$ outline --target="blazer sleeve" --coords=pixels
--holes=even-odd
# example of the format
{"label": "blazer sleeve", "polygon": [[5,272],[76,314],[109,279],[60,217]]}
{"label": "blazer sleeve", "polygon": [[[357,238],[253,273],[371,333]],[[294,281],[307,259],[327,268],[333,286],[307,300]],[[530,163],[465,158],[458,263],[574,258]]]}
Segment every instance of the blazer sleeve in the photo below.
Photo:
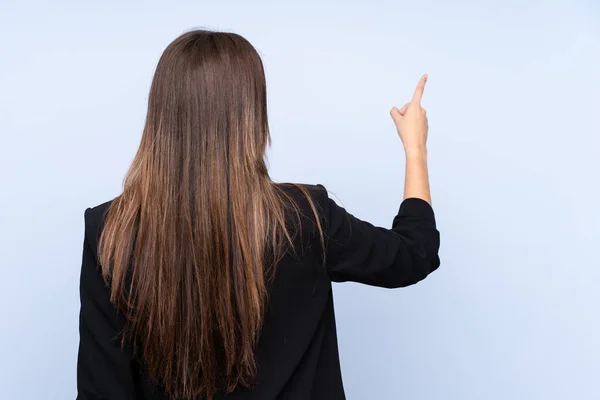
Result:
{"label": "blazer sleeve", "polygon": [[419,282],[440,266],[440,260],[438,254],[440,239],[432,207],[424,200],[416,198],[410,198],[403,201],[390,229],[378,227],[354,217],[328,196],[325,187],[318,185],[321,189],[321,203],[323,210],[323,225],[325,233],[325,264],[331,280],[337,282],[353,281],[369,285],[390,288],[405,287]]}
{"label": "blazer sleeve", "polygon": [[82,266],[80,280],[80,300],[81,304],[79,322],[80,341],[79,345],[77,367],[77,400],[130,400],[136,398],[136,390],[133,354],[132,350],[129,346],[121,347],[121,335],[125,322],[124,316],[110,303],[110,291],[103,278],[97,260],[96,250],[98,226],[89,214],[93,214],[89,208],[85,213],[86,232],[84,237]]}

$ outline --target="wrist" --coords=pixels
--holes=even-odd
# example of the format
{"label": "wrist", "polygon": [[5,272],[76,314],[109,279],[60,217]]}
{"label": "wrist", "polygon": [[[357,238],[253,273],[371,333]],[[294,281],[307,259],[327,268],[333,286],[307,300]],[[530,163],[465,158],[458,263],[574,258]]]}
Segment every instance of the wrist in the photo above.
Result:
{"label": "wrist", "polygon": [[404,148],[407,159],[409,157],[423,158],[427,156],[427,149],[425,145],[420,145],[416,146],[405,146]]}

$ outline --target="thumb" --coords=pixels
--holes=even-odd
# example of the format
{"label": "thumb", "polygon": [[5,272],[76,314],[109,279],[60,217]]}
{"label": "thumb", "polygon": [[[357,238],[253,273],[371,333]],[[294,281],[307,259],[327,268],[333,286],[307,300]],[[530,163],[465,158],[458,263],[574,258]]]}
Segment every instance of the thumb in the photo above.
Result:
{"label": "thumb", "polygon": [[406,103],[402,108],[398,109],[397,107],[393,107],[391,111],[390,110],[390,114],[395,123],[398,123],[402,117],[404,117],[405,114],[410,103]]}
{"label": "thumb", "polygon": [[395,124],[396,123],[397,124],[403,116],[405,111],[405,107],[401,108],[403,109],[398,109],[397,107],[393,107],[390,112],[390,114]]}
{"label": "thumb", "polygon": [[406,103],[406,104],[401,107],[403,108],[394,107],[390,112],[390,114],[394,120],[395,122],[397,118],[404,117],[404,114],[406,114],[406,111],[410,105],[410,103]]}
{"label": "thumb", "polygon": [[408,107],[410,103],[406,103],[400,110],[399,108],[400,115],[403,116],[404,116]]}

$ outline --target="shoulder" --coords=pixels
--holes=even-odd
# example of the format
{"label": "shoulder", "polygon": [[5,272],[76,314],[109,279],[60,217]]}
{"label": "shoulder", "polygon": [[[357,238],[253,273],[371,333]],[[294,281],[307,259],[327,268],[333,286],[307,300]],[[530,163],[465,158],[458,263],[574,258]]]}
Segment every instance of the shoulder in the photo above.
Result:
{"label": "shoulder", "polygon": [[322,201],[327,195],[327,189],[323,185],[319,184],[288,183],[278,183],[277,186],[280,190],[295,199],[301,199],[310,196],[313,200],[318,201]]}
{"label": "shoulder", "polygon": [[96,206],[87,208],[84,213],[85,231],[85,239],[87,243],[89,243],[93,250],[96,250],[98,241],[104,225],[106,215],[113,201],[111,200]]}
{"label": "shoulder", "polygon": [[306,230],[313,232],[322,232],[328,229],[332,220],[337,220],[346,215],[345,210],[341,208],[330,198],[328,190],[321,184],[309,184],[286,183],[279,184],[279,188],[291,199],[293,204],[289,211],[289,217],[293,223],[300,222],[303,231]]}
{"label": "shoulder", "polygon": [[295,203],[300,209],[312,212],[316,211],[322,213],[328,202],[328,194],[327,190],[323,185],[319,184],[284,183],[276,184],[279,190],[287,197]]}

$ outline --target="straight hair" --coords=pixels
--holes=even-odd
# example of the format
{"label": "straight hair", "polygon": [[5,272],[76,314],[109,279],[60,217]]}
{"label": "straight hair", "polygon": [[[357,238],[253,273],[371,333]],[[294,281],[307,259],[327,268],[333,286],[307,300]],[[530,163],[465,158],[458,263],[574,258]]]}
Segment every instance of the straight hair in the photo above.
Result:
{"label": "straight hair", "polygon": [[[257,372],[255,352],[265,313],[268,280],[282,256],[292,247],[292,234],[286,224],[287,209],[299,210],[283,187],[270,180],[265,157],[266,148],[270,144],[265,76],[260,56],[249,42],[238,34],[194,30],[179,37],[166,48],[158,63],[149,94],[147,116],[139,148],[125,179],[123,191],[110,205],[99,243],[99,259],[103,274],[111,289],[111,301],[126,313],[126,327],[123,336],[141,356],[143,365],[153,382],[162,385],[170,398],[211,399],[218,391],[230,392],[239,386],[249,387],[255,383]],[[310,202],[322,243],[323,233],[315,205],[305,187],[297,186]]]}

